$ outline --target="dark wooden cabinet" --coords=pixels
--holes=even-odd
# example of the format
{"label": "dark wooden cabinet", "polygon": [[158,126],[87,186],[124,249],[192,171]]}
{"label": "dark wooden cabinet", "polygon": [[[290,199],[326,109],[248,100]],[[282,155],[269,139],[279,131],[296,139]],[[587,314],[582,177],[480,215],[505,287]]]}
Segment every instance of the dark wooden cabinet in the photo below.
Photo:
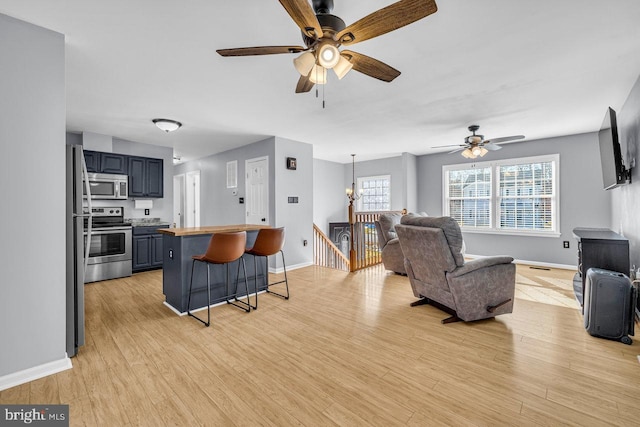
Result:
{"label": "dark wooden cabinet", "polygon": [[150,236],[144,235],[142,236],[133,236],[132,255],[132,272],[142,271],[151,268],[151,255]]}
{"label": "dark wooden cabinet", "polygon": [[163,160],[150,158],[138,157],[128,157],[128,164],[129,186],[129,197],[142,197],[159,198],[163,197]]}
{"label": "dark wooden cabinet", "polygon": [[145,187],[144,183],[145,177],[145,163],[144,158],[138,157],[131,157],[128,159],[129,179],[129,184],[128,191],[129,197],[143,197],[145,194]]}
{"label": "dark wooden cabinet", "polygon": [[128,197],[136,197],[163,198],[164,178],[163,169],[163,159],[149,158],[137,156],[130,156],[122,154],[100,152],[85,150],[84,155],[88,172],[128,175],[129,179]]}
{"label": "dark wooden cabinet", "polygon": [[163,235],[157,232],[157,228],[168,228],[168,225],[162,226],[151,226],[133,227],[132,271],[136,272],[159,268],[163,267]]}
{"label": "dark wooden cabinet", "polygon": [[629,275],[630,271],[629,244],[628,239],[608,229],[594,228],[574,228],[573,233],[578,241],[578,272],[575,277],[573,285],[576,298],[582,306],[586,274],[589,268],[598,268],[618,272]]}
{"label": "dark wooden cabinet", "polygon": [[146,164],[147,172],[146,170],[147,180],[147,197],[159,198],[163,197],[163,159],[146,159]]}
{"label": "dark wooden cabinet", "polygon": [[100,163],[100,172],[105,173],[109,173],[126,175],[128,170],[128,160],[126,155],[111,153],[99,153]]}
{"label": "dark wooden cabinet", "polygon": [[100,154],[99,152],[84,150],[84,156],[87,168],[87,172],[91,173],[95,173],[100,172]]}

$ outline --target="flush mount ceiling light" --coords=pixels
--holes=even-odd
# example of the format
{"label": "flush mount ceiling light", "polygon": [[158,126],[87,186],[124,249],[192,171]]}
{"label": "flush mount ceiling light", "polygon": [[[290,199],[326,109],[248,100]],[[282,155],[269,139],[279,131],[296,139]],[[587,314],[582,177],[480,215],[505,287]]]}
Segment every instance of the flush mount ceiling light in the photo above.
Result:
{"label": "flush mount ceiling light", "polygon": [[153,119],[152,122],[160,129],[168,133],[177,130],[183,125],[179,122],[174,120],[157,118],[158,119]]}

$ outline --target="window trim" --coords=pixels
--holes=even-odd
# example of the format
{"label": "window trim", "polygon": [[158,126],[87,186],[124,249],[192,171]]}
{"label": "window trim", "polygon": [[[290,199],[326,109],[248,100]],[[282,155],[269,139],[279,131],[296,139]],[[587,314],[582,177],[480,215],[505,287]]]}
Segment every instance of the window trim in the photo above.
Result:
{"label": "window trim", "polygon": [[[383,174],[379,175],[356,177],[356,192],[362,192],[362,196],[356,201],[356,210],[359,212],[384,212],[391,211],[392,202],[391,185],[391,174]],[[367,180],[368,181],[378,179],[387,179],[389,183],[389,210],[381,210],[367,211],[363,210],[364,196],[364,190],[362,186],[363,181]]]}
{"label": "window trim", "polygon": [[[480,228],[467,226],[461,227],[462,231],[471,233],[539,237],[561,237],[560,222],[560,196],[559,192],[560,186],[560,154],[554,154],[497,160],[449,165],[442,165],[442,206],[443,215],[447,216],[450,214],[449,207],[449,198],[448,171],[465,170],[490,166],[491,180],[490,224],[490,228]],[[552,162],[553,171],[552,206],[552,217],[554,228],[550,231],[502,229],[497,226],[499,222],[499,183],[498,166],[515,165],[548,162]]]}

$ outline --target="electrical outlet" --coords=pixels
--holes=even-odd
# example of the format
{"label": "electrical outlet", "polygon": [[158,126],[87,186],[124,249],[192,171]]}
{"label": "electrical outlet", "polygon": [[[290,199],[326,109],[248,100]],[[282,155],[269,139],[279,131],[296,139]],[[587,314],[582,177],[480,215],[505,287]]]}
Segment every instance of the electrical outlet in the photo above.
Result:
{"label": "electrical outlet", "polygon": [[567,249],[570,248],[570,242],[568,241],[563,241],[563,248]]}
{"label": "electrical outlet", "polygon": [[146,216],[150,215],[150,209],[146,209],[145,208],[144,213]]}

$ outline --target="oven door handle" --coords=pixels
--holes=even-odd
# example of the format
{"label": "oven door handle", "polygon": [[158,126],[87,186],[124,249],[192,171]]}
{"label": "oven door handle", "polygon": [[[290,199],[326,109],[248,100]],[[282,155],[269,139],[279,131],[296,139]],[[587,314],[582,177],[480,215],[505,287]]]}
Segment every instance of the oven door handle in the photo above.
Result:
{"label": "oven door handle", "polygon": [[[91,235],[104,234],[115,234],[130,231],[132,231],[132,227],[120,227],[100,228],[96,228],[94,227],[92,231],[90,231]],[[83,235],[87,235],[89,231],[85,231]]]}

